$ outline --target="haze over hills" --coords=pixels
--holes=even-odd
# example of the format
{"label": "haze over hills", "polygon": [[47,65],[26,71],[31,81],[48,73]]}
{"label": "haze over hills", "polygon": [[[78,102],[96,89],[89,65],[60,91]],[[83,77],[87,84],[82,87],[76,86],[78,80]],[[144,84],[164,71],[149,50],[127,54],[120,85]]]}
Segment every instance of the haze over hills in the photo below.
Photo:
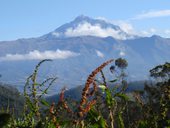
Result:
{"label": "haze over hills", "polygon": [[46,78],[50,76],[58,76],[58,80],[55,87],[53,87],[52,91],[55,92],[60,90],[63,86],[67,86],[69,88],[74,87],[78,85],[82,85],[91,71],[99,65],[106,60],[113,58],[117,58],[122,57],[128,60],[129,65],[127,70],[129,75],[129,80],[140,80],[147,79],[148,75],[148,71],[156,65],[163,63],[170,60],[170,39],[161,37],[156,35],[149,37],[141,37],[136,35],[132,35],[123,31],[120,27],[107,22],[103,20],[95,19],[90,18],[86,16],[79,16],[73,21],[69,23],[65,24],[51,32],[40,37],[34,38],[24,39],[20,39],[13,41],[4,41],[0,42],[0,74],[2,74],[2,78],[0,80],[6,83],[11,83],[17,86],[21,90],[27,77],[32,73],[34,67],[39,60],[46,59],[53,59],[53,62],[48,62],[42,65],[42,68],[40,68],[40,73],[39,77],[42,79]]}

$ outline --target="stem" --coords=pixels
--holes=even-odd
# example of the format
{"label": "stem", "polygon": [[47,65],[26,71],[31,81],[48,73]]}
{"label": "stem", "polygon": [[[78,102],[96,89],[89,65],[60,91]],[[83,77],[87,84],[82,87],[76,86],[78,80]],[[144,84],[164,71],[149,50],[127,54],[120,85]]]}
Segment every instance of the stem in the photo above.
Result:
{"label": "stem", "polygon": [[114,122],[113,113],[110,108],[109,112],[110,118],[111,123],[110,121],[111,125],[111,128],[114,128]]}

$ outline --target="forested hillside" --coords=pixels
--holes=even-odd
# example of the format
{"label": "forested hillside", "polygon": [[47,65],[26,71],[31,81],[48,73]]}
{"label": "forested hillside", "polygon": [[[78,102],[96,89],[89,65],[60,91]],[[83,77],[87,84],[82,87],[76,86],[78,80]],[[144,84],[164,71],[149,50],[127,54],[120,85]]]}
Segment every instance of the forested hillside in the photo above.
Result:
{"label": "forested hillside", "polygon": [[21,114],[22,110],[23,110],[24,102],[24,98],[17,89],[10,85],[2,83],[0,83],[0,111],[9,112],[11,113],[14,112],[14,114]]}

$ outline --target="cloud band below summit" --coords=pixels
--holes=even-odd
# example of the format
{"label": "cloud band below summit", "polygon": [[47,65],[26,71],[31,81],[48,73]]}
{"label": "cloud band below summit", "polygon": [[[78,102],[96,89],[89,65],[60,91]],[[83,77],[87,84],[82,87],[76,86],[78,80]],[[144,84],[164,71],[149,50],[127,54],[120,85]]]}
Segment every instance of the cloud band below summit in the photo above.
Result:
{"label": "cloud band below summit", "polygon": [[64,33],[57,32],[53,32],[52,34],[57,37],[58,37],[62,34],[66,37],[70,37],[85,36],[93,36],[102,37],[106,37],[110,36],[116,39],[124,40],[128,38],[127,37],[121,30],[116,30],[110,27],[102,28],[100,24],[95,24],[91,25],[93,24],[87,22],[83,22],[83,23],[78,24],[78,26],[74,27],[75,28],[71,27],[66,29]]}
{"label": "cloud band below summit", "polygon": [[10,61],[25,60],[35,60],[50,59],[66,59],[72,57],[74,57],[79,55],[81,54],[77,53],[67,50],[62,50],[58,49],[55,51],[47,51],[41,52],[37,50],[31,51],[27,54],[6,54],[6,56],[0,57],[0,61]]}

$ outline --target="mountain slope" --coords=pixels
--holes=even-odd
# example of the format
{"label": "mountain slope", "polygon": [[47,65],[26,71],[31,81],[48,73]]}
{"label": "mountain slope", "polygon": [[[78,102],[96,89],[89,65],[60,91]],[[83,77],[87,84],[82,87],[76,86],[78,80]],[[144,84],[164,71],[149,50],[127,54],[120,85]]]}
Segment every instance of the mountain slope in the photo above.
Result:
{"label": "mountain slope", "polygon": [[[111,58],[115,58],[122,57],[128,60],[129,65],[127,70],[130,80],[142,80],[148,78],[148,70],[157,65],[166,61],[170,61],[170,39],[164,38],[158,36],[146,37],[131,38],[131,36],[121,30],[120,27],[107,23],[103,21],[89,18],[90,17],[80,16],[73,21],[60,27],[54,31],[40,37],[27,39],[20,39],[13,41],[8,41],[0,42],[0,74],[2,74],[1,82],[2,81],[16,85],[21,91],[27,76],[29,76],[33,70],[34,66],[42,59],[49,58],[55,60],[52,62],[43,64],[40,69],[39,76],[41,80],[54,75],[59,77],[58,81],[53,87],[50,93],[54,93],[55,91],[59,91],[63,86],[67,86],[69,88],[79,85],[82,85],[91,71],[105,61]],[[93,27],[97,24],[102,29],[112,28],[112,30],[117,30],[121,33],[116,33],[118,34],[123,33],[124,37],[132,39],[126,39],[120,40],[111,36],[104,37],[98,36],[86,35],[68,36],[62,35],[72,28],[74,34],[74,30],[81,23],[88,23]],[[61,34],[60,36],[55,36],[53,32],[57,32]]]}

